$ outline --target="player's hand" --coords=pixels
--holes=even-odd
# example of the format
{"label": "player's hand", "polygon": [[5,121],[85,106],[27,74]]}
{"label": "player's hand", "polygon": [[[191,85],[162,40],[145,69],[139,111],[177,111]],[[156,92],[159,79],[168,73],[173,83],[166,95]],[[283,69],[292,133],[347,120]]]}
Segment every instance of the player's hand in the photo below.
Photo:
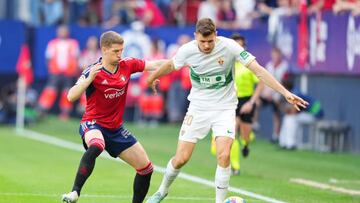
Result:
{"label": "player's hand", "polygon": [[157,79],[154,80],[149,77],[147,79],[147,85],[149,88],[150,86],[152,90],[155,95],[157,94],[157,85],[160,81],[161,80]]}
{"label": "player's hand", "polygon": [[98,73],[102,70],[99,70],[103,67],[102,64],[103,63],[99,63],[95,64],[92,68],[91,66],[88,78],[90,81],[93,81]]}
{"label": "player's hand", "polygon": [[241,107],[240,112],[240,113],[244,114],[242,113],[250,113],[253,107],[253,103],[249,101],[248,101]]}
{"label": "player's hand", "polygon": [[291,93],[292,92],[288,92],[285,96],[286,100],[291,104],[293,104],[293,106],[296,110],[300,111],[300,107],[306,108],[308,104],[308,102],[307,102],[301,98],[296,95]]}

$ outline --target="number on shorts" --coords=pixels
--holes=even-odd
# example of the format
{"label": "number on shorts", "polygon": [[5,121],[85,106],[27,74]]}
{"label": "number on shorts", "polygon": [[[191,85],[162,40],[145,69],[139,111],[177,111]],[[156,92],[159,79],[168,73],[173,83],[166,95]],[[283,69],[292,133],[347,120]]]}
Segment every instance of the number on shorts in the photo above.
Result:
{"label": "number on shorts", "polygon": [[186,115],[184,118],[183,124],[190,125],[191,125],[193,118],[193,116],[191,115]]}

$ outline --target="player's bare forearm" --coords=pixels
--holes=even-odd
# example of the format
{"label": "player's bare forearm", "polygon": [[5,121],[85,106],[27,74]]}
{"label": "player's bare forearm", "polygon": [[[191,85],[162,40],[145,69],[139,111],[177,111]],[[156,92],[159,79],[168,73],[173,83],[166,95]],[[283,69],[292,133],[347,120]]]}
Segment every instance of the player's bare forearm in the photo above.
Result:
{"label": "player's bare forearm", "polygon": [[82,94],[86,91],[87,87],[91,84],[92,80],[89,78],[76,82],[78,83],[76,84],[71,88],[70,89],[67,95],[67,99],[71,102],[73,102],[80,98]]}
{"label": "player's bare forearm", "polygon": [[166,62],[162,64],[159,68],[148,77],[147,82],[150,87],[154,81],[160,77],[170,73],[174,70],[175,70],[173,63],[171,60],[167,60]]}
{"label": "player's bare forearm", "polygon": [[277,81],[267,70],[258,64],[256,60],[255,60],[251,62],[248,67],[251,71],[255,73],[256,76],[268,86],[270,87],[284,96],[285,96],[290,93],[289,92],[286,88]]}
{"label": "player's bare forearm", "polygon": [[145,69],[143,70],[151,72],[155,71],[165,63],[169,61],[170,60],[164,59],[160,59],[162,60],[157,60],[149,61],[147,60],[145,64]]}

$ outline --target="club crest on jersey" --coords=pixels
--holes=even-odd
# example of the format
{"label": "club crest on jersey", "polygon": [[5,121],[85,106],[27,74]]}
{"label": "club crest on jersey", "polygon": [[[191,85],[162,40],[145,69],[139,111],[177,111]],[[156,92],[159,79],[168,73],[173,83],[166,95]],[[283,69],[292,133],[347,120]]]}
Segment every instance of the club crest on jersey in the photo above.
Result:
{"label": "club crest on jersey", "polygon": [[224,60],[221,56],[219,59],[218,57],[218,63],[219,65],[223,65],[224,64]]}
{"label": "club crest on jersey", "polygon": [[109,88],[105,90],[104,93],[105,93],[104,96],[106,99],[112,99],[117,98],[124,94],[125,90],[125,88],[119,89],[113,88]]}
{"label": "club crest on jersey", "polygon": [[125,82],[126,81],[126,77],[123,75],[121,75],[120,78],[121,81]]}

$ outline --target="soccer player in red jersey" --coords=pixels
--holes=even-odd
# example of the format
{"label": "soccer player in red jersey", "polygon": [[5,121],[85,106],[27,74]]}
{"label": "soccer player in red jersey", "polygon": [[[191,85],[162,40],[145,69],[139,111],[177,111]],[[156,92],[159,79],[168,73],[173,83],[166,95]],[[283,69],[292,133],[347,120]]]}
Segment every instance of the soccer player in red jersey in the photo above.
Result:
{"label": "soccer player in red jersey", "polygon": [[118,157],[123,160],[131,166],[137,171],[134,181],[133,188],[133,203],[141,203],[147,194],[153,169],[153,167],[143,147],[129,131],[124,127],[122,118],[124,113],[127,88],[132,73],[146,71],[152,71],[167,60],[149,61],[133,58],[121,58],[122,53],[124,46],[124,40],[117,32],[109,31],[101,35],[100,42],[102,57],[99,61],[85,69],[75,85],[69,91],[67,96],[69,101],[74,102],[86,91],[87,100],[86,109],[81,122],[79,131],[86,151],[83,155],[78,169],[73,187],[70,193],[62,195],[62,201],[69,203],[76,202],[79,198],[82,187],[91,174],[94,167],[96,158],[101,154],[104,149],[114,158]]}

